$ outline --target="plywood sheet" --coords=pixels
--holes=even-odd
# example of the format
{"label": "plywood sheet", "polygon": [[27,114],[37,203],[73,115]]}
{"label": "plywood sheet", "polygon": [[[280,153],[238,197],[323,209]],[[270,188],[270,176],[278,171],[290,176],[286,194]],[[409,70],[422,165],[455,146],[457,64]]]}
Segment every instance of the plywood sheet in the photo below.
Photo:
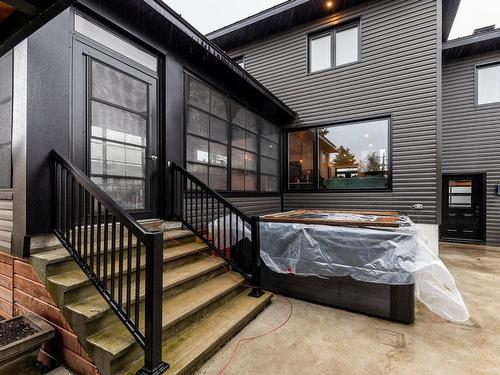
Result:
{"label": "plywood sheet", "polygon": [[281,213],[261,216],[260,220],[266,222],[282,222],[291,223],[312,224],[342,226],[351,226],[364,227],[368,226],[375,227],[399,227],[401,218],[397,217],[402,213],[395,211],[358,211],[336,210],[310,210],[302,209]]}

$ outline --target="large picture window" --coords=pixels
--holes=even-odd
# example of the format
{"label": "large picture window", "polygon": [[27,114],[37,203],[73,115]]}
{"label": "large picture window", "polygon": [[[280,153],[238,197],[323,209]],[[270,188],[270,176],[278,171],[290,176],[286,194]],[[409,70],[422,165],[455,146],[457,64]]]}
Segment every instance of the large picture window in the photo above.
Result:
{"label": "large picture window", "polygon": [[370,121],[351,123],[308,130],[290,132],[288,136],[288,186],[289,190],[319,189],[326,190],[387,189],[390,185],[390,126],[388,118]]}
{"label": "large picture window", "polygon": [[269,122],[234,100],[187,74],[186,137],[186,164],[188,171],[194,174],[213,189],[221,191],[264,192],[279,192],[279,128]]}
{"label": "large picture window", "polygon": [[0,189],[8,189],[12,188],[12,162],[11,151],[12,129],[12,107],[13,85],[13,55],[11,51],[0,58]]}
{"label": "large picture window", "polygon": [[389,121],[385,119],[322,128],[318,129],[319,183],[320,189],[376,189],[388,187],[389,155]]}

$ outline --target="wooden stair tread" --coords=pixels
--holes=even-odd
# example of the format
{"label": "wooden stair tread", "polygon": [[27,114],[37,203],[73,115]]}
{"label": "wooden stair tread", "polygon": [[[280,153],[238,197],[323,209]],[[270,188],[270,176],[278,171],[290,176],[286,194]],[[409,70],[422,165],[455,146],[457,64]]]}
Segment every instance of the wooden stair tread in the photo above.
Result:
{"label": "wooden stair tread", "polygon": [[163,236],[164,240],[169,240],[187,237],[190,236],[194,236],[193,232],[189,230],[177,229],[173,229],[175,230],[168,230],[163,232]]}
{"label": "wooden stair tread", "polygon": [[[46,264],[52,264],[69,260],[72,260],[72,257],[64,247],[57,247],[57,248],[46,251],[36,253],[32,255],[32,258],[40,261]],[[163,232],[163,238],[165,242],[195,236],[191,231],[187,230],[177,230],[168,230]],[[108,239],[108,253],[111,253],[112,241]],[[100,254],[104,254],[104,241],[101,241]],[[119,240],[115,240],[116,247],[116,251],[118,251],[119,244]],[[171,249],[177,246],[166,246],[165,244],[164,248],[169,248]],[[96,255],[97,253],[97,245],[95,243],[94,249]],[[133,245],[135,245],[137,241],[133,240]],[[125,248],[127,245],[125,240],[125,242]]]}
{"label": "wooden stair tread", "polygon": [[[162,323],[163,329],[167,329],[188,316],[233,290],[242,284],[244,280],[240,275],[230,272],[221,275],[202,284],[186,291],[172,298],[163,298]],[[129,347],[135,344],[135,340],[121,322],[117,322],[104,330],[93,335],[87,338],[87,342],[108,352],[113,356],[117,356]],[[140,329],[143,330],[143,322],[142,320]]]}
{"label": "wooden stair tread", "polygon": [[[93,295],[77,302],[65,305],[65,308],[69,310],[74,314],[80,315],[89,321],[110,310],[108,303],[104,300],[100,294],[97,293]],[[176,269],[172,270],[164,270],[163,281],[164,289],[168,289],[172,284],[170,281],[172,273]],[[145,295],[144,283],[141,283],[140,297],[141,301]],[[134,290],[135,286],[135,278],[132,277],[131,290]],[[242,277],[236,274],[233,279],[237,280]],[[118,292],[118,285],[116,285],[116,296]],[[135,301],[133,297],[131,303]]]}
{"label": "wooden stair tread", "polygon": [[[90,282],[87,277],[81,269],[77,269],[47,277],[47,281],[61,286],[69,290]],[[207,246],[202,243],[198,243],[194,242],[189,244],[164,249],[163,254],[163,262],[166,262],[180,258],[180,257],[206,250]],[[118,254],[115,254],[115,272],[118,273],[120,260]],[[140,264],[143,269],[145,266],[145,253],[144,249],[141,253]],[[136,271],[136,256],[134,252],[132,255],[132,271]],[[123,268],[124,273],[128,270],[127,257],[124,253]],[[111,271],[111,262],[108,262],[108,278]],[[101,260],[101,278],[103,275],[104,265]],[[66,250],[64,250],[69,255]]]}
{"label": "wooden stair tread", "polygon": [[[163,344],[162,349],[163,360],[172,366],[164,373],[168,375],[184,373],[191,373],[211,352],[216,350],[219,346],[226,342],[244,326],[259,312],[267,305],[272,297],[271,293],[267,292],[259,298],[256,298],[248,296],[248,290],[246,290],[202,320]],[[123,372],[122,375],[134,375],[143,365],[142,359]]]}

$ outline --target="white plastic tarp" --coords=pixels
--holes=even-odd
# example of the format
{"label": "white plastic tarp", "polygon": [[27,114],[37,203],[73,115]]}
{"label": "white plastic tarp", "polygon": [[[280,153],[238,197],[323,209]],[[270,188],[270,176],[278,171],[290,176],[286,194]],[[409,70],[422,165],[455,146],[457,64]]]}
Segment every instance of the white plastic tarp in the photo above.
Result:
{"label": "white plastic tarp", "polygon": [[469,314],[453,277],[441,260],[430,250],[416,232],[415,227],[408,217],[401,216],[401,228],[367,228],[287,223],[260,222],[261,256],[268,268],[279,273],[289,273],[305,276],[334,277],[341,276],[349,276],[359,281],[399,285],[415,283],[416,296],[432,311],[450,321],[465,321],[469,319]]}

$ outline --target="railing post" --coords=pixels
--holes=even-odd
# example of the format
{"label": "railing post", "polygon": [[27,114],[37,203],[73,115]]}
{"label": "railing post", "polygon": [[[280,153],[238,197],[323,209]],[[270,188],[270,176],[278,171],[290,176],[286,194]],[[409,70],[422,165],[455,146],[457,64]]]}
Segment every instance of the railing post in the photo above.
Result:
{"label": "railing post", "polygon": [[176,214],[175,205],[176,204],[175,199],[175,171],[173,163],[169,160],[167,163],[167,171],[166,176],[167,174],[166,189],[166,215],[167,219],[171,220],[175,219]]}
{"label": "railing post", "polygon": [[145,357],[144,367],[136,374],[145,375],[155,375],[160,374],[169,368],[169,364],[162,361],[162,311],[163,289],[162,278],[163,280],[163,234],[159,232],[149,234],[145,242],[146,250],[146,275],[145,314]]}
{"label": "railing post", "polygon": [[252,254],[252,283],[253,288],[249,295],[258,298],[264,294],[261,288],[261,268],[260,245],[260,232],[259,221],[258,217],[251,217],[251,232]]}

